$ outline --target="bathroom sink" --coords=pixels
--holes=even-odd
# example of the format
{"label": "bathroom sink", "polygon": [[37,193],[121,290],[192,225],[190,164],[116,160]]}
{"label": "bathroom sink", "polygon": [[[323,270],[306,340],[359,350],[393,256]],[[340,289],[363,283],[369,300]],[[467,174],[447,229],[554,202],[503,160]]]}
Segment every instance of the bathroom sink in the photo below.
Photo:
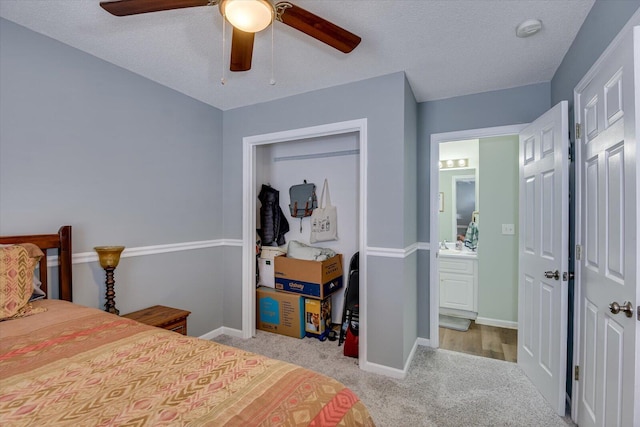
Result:
{"label": "bathroom sink", "polygon": [[439,248],[439,257],[458,257],[473,258],[477,258],[477,252],[472,251],[468,248],[463,246],[462,250],[455,249],[455,247],[450,247],[448,242],[447,245],[447,249]]}

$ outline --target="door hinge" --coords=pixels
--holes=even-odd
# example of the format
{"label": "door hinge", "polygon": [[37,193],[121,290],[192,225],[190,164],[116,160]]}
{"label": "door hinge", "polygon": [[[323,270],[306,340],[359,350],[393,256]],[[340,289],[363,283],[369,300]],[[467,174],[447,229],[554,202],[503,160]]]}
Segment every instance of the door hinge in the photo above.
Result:
{"label": "door hinge", "polygon": [[579,367],[577,364],[574,369],[574,379],[575,381],[579,381]]}
{"label": "door hinge", "polygon": [[581,138],[581,125],[580,123],[576,123],[575,126],[575,135],[576,133],[575,139],[578,140]]}
{"label": "door hinge", "polygon": [[577,244],[575,248],[575,259],[577,260],[581,260],[582,258],[582,246],[578,244]]}

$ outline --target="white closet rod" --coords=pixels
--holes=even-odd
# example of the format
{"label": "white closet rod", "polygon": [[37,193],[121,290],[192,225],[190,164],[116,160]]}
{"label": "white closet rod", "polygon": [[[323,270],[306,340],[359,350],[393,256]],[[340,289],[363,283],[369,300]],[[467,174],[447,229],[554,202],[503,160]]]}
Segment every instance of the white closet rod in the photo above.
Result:
{"label": "white closet rod", "polygon": [[353,155],[357,155],[361,152],[358,148],[353,150],[334,151],[332,152],[299,155],[288,156],[274,157],[273,162],[296,160],[301,160],[321,158],[335,157],[342,156]]}

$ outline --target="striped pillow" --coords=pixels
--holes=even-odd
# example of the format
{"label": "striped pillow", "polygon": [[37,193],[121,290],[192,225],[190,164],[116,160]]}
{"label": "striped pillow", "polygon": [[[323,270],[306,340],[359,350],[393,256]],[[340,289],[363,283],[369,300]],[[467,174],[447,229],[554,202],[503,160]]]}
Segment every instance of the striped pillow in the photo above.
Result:
{"label": "striped pillow", "polygon": [[29,302],[33,292],[33,278],[34,270],[40,259],[44,254],[37,246],[30,244],[23,245],[17,245],[0,247],[0,320],[5,320],[17,317],[22,317],[46,310],[44,309],[33,308]]}

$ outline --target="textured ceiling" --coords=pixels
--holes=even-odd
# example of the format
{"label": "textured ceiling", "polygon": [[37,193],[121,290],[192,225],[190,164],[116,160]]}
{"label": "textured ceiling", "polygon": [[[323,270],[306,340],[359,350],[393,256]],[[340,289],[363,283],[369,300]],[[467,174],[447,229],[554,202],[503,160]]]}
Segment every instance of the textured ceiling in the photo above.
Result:
{"label": "textured ceiling", "polygon": [[[224,58],[222,18],[217,7],[200,7],[116,18],[99,7],[99,0],[0,0],[0,16],[86,52],[223,110],[257,103],[404,70],[419,102],[550,81],[595,0],[303,0],[292,2],[362,37],[362,43],[351,53],[345,55],[279,22],[274,22],[274,73],[276,84],[270,85],[272,69],[271,28],[256,34],[252,70],[234,74],[228,71],[230,31],[228,24]],[[534,37],[520,39],[515,36],[515,27],[530,17],[543,21],[543,30]],[[220,84],[224,72],[226,85]]]}

